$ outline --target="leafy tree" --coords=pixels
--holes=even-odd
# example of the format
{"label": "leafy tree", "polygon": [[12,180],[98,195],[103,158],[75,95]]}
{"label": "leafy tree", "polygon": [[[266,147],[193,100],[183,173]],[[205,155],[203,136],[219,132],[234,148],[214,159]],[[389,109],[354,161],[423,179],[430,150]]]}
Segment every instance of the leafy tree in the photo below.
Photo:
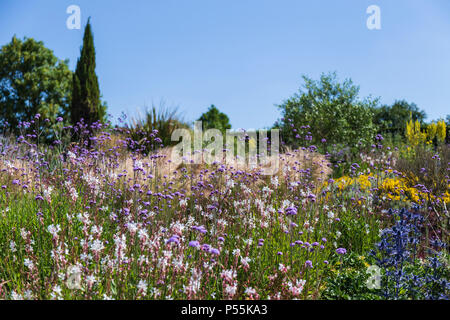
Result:
{"label": "leafy tree", "polygon": [[68,67],[68,61],[60,60],[54,56],[53,51],[45,47],[43,43],[30,38],[18,39],[14,36],[11,42],[3,46],[0,50],[0,120],[11,130],[17,133],[18,122],[25,121],[30,121],[36,114],[40,114],[43,119],[48,119],[53,122],[59,116],[65,116],[69,108],[71,89],[71,79],[72,73]]}
{"label": "leafy tree", "polygon": [[282,113],[282,119],[275,122],[275,127],[279,128],[284,142],[292,146],[296,147],[302,144],[301,140],[306,138],[316,145],[325,139],[327,143],[344,144],[352,147],[359,143],[366,144],[370,142],[375,132],[375,128],[372,122],[372,109],[377,103],[377,99],[366,98],[362,100],[358,97],[359,87],[354,85],[350,78],[339,84],[337,80],[336,72],[321,75],[317,82],[303,75],[304,89],[300,89],[299,92],[278,106]]}
{"label": "leafy tree", "polygon": [[378,108],[373,108],[374,116],[373,121],[377,128],[377,131],[383,135],[400,136],[404,137],[407,122],[412,118],[413,122],[417,121],[423,125],[426,117],[426,113],[418,108],[416,104],[408,102],[404,100],[394,101],[393,106],[384,105]]}
{"label": "leafy tree", "polygon": [[106,105],[101,103],[100,98],[100,93],[97,75],[95,71],[96,65],[95,50],[91,25],[89,19],[84,31],[83,44],[80,57],[77,62],[76,69],[73,78],[73,88],[71,108],[71,118],[72,124],[75,124],[83,118],[85,123],[89,125],[97,121],[104,122],[106,115]]}
{"label": "leafy tree", "polygon": [[203,113],[199,119],[197,120],[202,121],[203,130],[208,130],[206,129],[215,128],[225,133],[226,129],[231,129],[231,125],[230,125],[228,116],[225,114],[221,112],[213,105],[211,105],[206,113]]}

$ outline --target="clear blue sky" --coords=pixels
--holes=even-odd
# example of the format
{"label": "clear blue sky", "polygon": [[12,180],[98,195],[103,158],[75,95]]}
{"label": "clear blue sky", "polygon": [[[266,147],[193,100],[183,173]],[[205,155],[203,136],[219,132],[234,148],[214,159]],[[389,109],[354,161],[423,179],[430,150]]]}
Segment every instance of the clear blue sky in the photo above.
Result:
{"label": "clear blue sky", "polygon": [[[134,116],[138,109],[165,101],[167,106],[178,106],[188,120],[194,120],[213,103],[229,116],[234,128],[260,128],[272,125],[280,115],[275,106],[296,92],[302,84],[302,73],[317,79],[322,72],[337,71],[340,79],[349,77],[361,87],[360,95],[380,97],[382,103],[390,104],[399,98],[414,102],[428,113],[428,121],[450,114],[450,1],[446,0],[312,0],[308,1],[296,0],[157,0],[100,1],[96,0],[0,0],[0,45],[8,43],[14,34],[21,38],[25,36],[41,40],[60,58],[70,60],[70,68],[74,70],[82,41],[83,29],[89,15],[92,23],[97,54],[97,72],[103,97],[108,103],[110,113],[117,117],[122,111]],[[66,8],[72,4],[81,6],[82,30],[66,29]],[[367,30],[366,25],[366,7],[376,3],[381,9],[381,30]]]}

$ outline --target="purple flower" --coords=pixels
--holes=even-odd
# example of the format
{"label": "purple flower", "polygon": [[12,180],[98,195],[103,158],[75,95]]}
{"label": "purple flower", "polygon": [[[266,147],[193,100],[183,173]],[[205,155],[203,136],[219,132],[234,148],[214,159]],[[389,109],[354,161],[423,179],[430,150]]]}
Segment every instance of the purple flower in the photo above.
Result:
{"label": "purple flower", "polygon": [[200,226],[193,226],[192,229],[196,230],[203,234],[205,234],[207,232],[206,228],[202,225]]}
{"label": "purple flower", "polygon": [[216,248],[213,248],[209,251],[213,254],[218,255],[220,254],[220,251]]}
{"label": "purple flower", "polygon": [[174,235],[172,236],[167,240],[166,244],[172,243],[173,242],[177,244],[179,244],[180,240],[179,241],[179,237],[178,235]]}
{"label": "purple flower", "polygon": [[201,250],[203,251],[210,252],[211,250],[211,246],[208,244],[204,244],[201,246]]}
{"label": "purple flower", "polygon": [[285,209],[285,214],[288,215],[296,215],[297,213],[297,209],[294,207],[289,207]]}
{"label": "purple flower", "polygon": [[305,262],[305,267],[310,268],[314,267],[313,266],[312,261],[308,260]]}
{"label": "purple flower", "polygon": [[190,241],[189,244],[190,247],[193,247],[198,248],[200,245],[199,241],[193,240],[195,241]]}
{"label": "purple flower", "polygon": [[346,254],[347,250],[344,248],[338,248],[337,250],[336,248],[336,253],[341,255]]}

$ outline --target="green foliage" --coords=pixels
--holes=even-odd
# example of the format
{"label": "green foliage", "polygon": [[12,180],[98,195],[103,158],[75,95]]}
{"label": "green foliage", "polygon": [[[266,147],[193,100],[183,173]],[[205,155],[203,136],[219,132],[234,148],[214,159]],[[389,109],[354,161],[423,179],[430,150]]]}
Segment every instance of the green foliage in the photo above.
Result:
{"label": "green foliage", "polygon": [[380,133],[384,136],[393,138],[397,136],[405,137],[406,123],[412,118],[413,121],[419,121],[422,125],[426,117],[426,113],[418,108],[416,104],[408,102],[404,100],[398,100],[391,106],[384,105],[378,108],[373,108],[374,115],[373,122],[376,125],[378,133]]}
{"label": "green foliage", "polygon": [[100,101],[100,93],[98,81],[95,71],[96,66],[95,55],[95,50],[90,21],[89,19],[84,31],[83,44],[80,57],[77,62],[76,70],[73,76],[73,90],[71,108],[71,118],[72,124],[75,124],[83,118],[85,123],[90,124],[98,121],[105,122],[106,112],[106,105]]}
{"label": "green foliage", "polygon": [[204,122],[202,123],[203,127],[203,130],[212,129],[217,129],[223,132],[227,129],[231,129],[231,125],[230,125],[228,116],[225,114],[221,112],[213,105],[211,105],[206,113],[203,113],[199,119],[198,120]]}
{"label": "green foliage", "polygon": [[360,256],[352,252],[342,257],[340,261],[332,261],[330,262],[333,266],[325,280],[325,288],[321,295],[321,299],[334,300],[377,300],[381,299],[380,290],[374,289],[369,289],[367,282],[370,276],[367,268],[373,263],[366,261],[369,259],[364,256]]}
{"label": "green foliage", "polygon": [[69,69],[66,61],[59,60],[54,56],[53,51],[45,47],[43,43],[30,38],[18,39],[14,36],[11,42],[3,46],[0,50],[0,119],[8,124],[8,128],[16,133],[19,122],[31,120],[36,114],[40,114],[43,119],[47,118],[53,122],[58,116],[65,116],[69,108],[71,89],[71,80],[72,73]]}
{"label": "green foliage", "polygon": [[[340,216],[340,221],[335,241],[337,246],[346,248],[351,250],[352,252],[362,254],[372,248],[373,244],[379,239],[378,232],[380,225],[380,221],[375,217],[365,208],[358,208],[356,209],[343,207]],[[351,192],[353,190],[349,190],[342,196],[350,198],[348,200],[352,201],[351,198],[357,196]],[[354,199],[353,204],[356,202]]]}
{"label": "green foliage", "polygon": [[328,143],[342,143],[349,146],[353,146],[360,142],[366,144],[370,142],[375,132],[375,128],[372,122],[372,109],[378,101],[370,98],[358,99],[359,87],[354,85],[350,78],[339,84],[336,73],[321,74],[320,80],[316,81],[304,76],[304,90],[300,89],[298,93],[278,106],[282,113],[282,118],[274,126],[281,129],[281,136],[286,144],[298,147],[303,136],[295,136],[300,133],[301,126],[309,126],[307,131],[311,132],[313,144],[318,144],[322,139],[326,139]]}

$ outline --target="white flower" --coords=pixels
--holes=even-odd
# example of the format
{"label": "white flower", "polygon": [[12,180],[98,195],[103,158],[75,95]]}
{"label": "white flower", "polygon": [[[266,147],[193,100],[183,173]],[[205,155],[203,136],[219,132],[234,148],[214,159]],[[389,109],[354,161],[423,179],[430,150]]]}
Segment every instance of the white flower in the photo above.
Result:
{"label": "white flower", "polygon": [[61,287],[59,285],[55,285],[55,287],[54,287],[52,292],[50,296],[51,296],[52,299],[61,299],[61,295],[62,291]]}
{"label": "white flower", "polygon": [[73,152],[69,151],[68,150],[67,155],[70,159],[76,159],[76,156]]}
{"label": "white flower", "polygon": [[17,251],[15,242],[12,240],[10,242],[10,249],[13,253]]}
{"label": "white flower", "polygon": [[91,244],[90,246],[91,250],[97,253],[98,253],[104,249],[104,247],[103,242],[97,239],[95,239]]}
{"label": "white flower", "polygon": [[144,229],[139,229],[138,233],[138,237],[141,241],[147,239],[149,237],[147,231]]}
{"label": "white flower", "polygon": [[275,186],[276,187],[278,187],[279,183],[278,181],[278,177],[276,176],[272,176],[271,179],[271,184]]}
{"label": "white flower", "polygon": [[86,282],[90,288],[95,282],[97,282],[97,278],[96,280],[95,276],[91,275],[88,275],[86,278]]}
{"label": "white flower", "polygon": [[59,225],[54,226],[56,225],[54,225],[52,224],[47,227],[47,231],[51,234],[52,234],[53,237],[57,237],[58,232],[62,230],[61,229]]}
{"label": "white flower", "polygon": [[250,287],[249,287],[245,289],[245,294],[249,295],[253,295],[256,294],[256,290],[254,288]]}
{"label": "white flower", "polygon": [[230,296],[234,296],[237,290],[237,287],[235,286],[226,286],[225,291],[226,294]]}
{"label": "white flower", "polygon": [[49,185],[48,187],[47,185],[47,187],[43,189],[43,194],[46,199],[50,202],[51,200],[51,196],[53,189],[53,187]]}
{"label": "white flower", "polygon": [[127,227],[130,232],[130,233],[134,235],[136,232],[138,228],[137,224],[133,222],[129,222],[127,225]]}
{"label": "white flower", "polygon": [[244,267],[248,267],[249,266],[249,262],[251,262],[251,259],[248,257],[242,258],[241,256],[241,262]]}
{"label": "white flower", "polygon": [[232,252],[233,255],[235,256],[239,256],[240,254],[240,249],[234,249]]}
{"label": "white flower", "polygon": [[30,259],[26,258],[24,260],[24,265],[31,270],[34,268],[34,264]]}
{"label": "white flower", "polygon": [[334,213],[331,211],[329,211],[327,215],[329,219],[333,219],[334,217]]}
{"label": "white flower", "polygon": [[14,300],[23,300],[23,296],[22,295],[17,293],[13,290],[11,293],[11,299]]}
{"label": "white flower", "polygon": [[91,229],[91,233],[94,235],[97,235],[95,234],[99,235],[101,234],[103,229],[102,226],[99,226],[93,225]]}
{"label": "white flower", "polygon": [[144,280],[139,280],[139,282],[137,286],[138,290],[144,295],[148,294],[147,293],[148,285],[146,281]]}

